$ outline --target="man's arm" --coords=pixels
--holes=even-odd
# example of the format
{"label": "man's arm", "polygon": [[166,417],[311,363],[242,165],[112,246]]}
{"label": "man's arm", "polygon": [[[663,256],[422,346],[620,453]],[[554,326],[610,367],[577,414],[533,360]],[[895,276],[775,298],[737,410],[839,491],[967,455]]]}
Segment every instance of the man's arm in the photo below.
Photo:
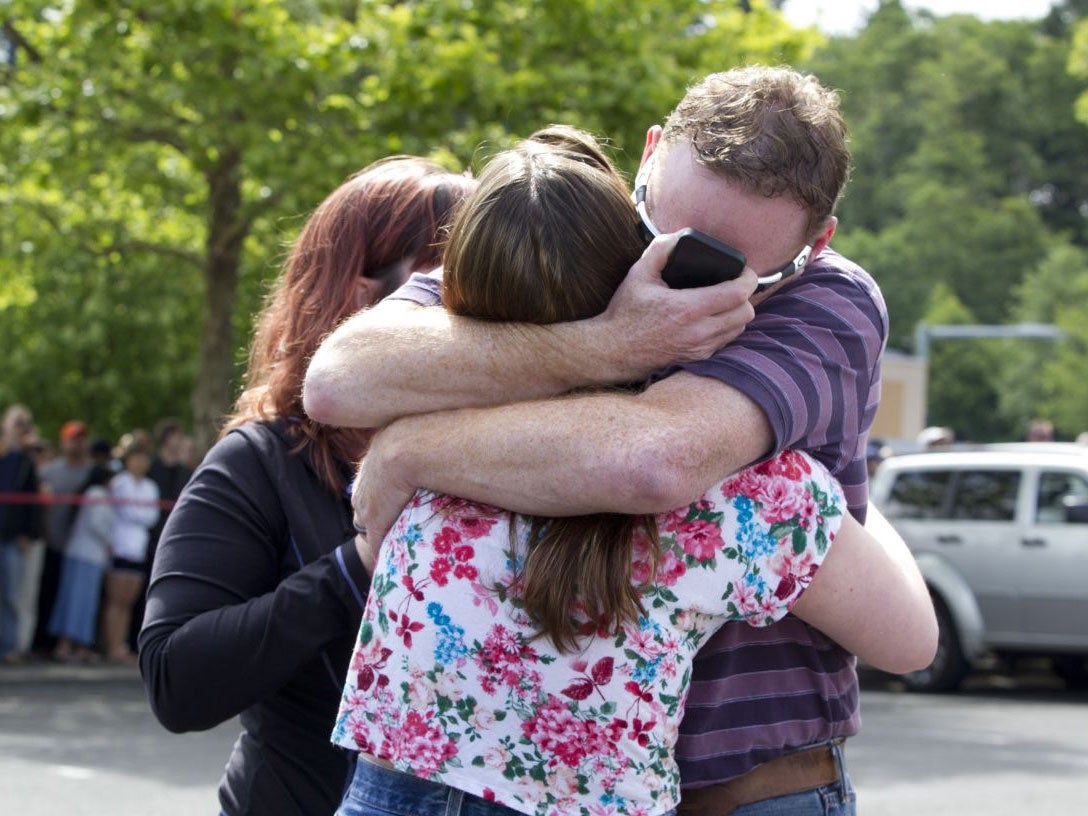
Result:
{"label": "man's arm", "polygon": [[404,300],[386,301],[349,319],[327,338],[313,358],[304,383],[304,406],[309,416],[321,423],[350,427],[379,427],[400,416],[467,407],[481,407],[554,396],[585,386],[639,381],[670,362],[703,359],[735,338],[754,315],[749,299],[756,282],[750,269],[737,280],[699,289],[671,290],[660,280],[660,270],[676,239],[673,235],[657,238],[631,270],[603,315],[588,320],[548,325],[498,323],[451,316],[441,307],[425,307]]}
{"label": "man's arm", "polygon": [[467,409],[402,418],[375,436],[357,479],[353,501],[371,540],[379,543],[417,486],[525,513],[562,516],[599,512],[648,513],[671,509],[696,499],[713,483],[763,456],[773,445],[772,431],[764,412],[744,394],[716,380],[679,372],[639,393],[605,391],[482,409]]}

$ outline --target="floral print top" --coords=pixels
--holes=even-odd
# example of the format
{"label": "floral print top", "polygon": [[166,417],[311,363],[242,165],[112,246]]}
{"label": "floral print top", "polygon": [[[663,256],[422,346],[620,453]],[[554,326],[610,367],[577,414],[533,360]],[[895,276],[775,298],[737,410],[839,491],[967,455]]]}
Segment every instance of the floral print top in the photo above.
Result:
{"label": "floral print top", "polygon": [[[643,593],[644,616],[617,634],[586,639],[578,654],[563,654],[538,633],[509,591],[529,527],[521,519],[511,537],[510,513],[423,490],[415,495],[382,545],[332,737],[336,744],[387,759],[399,770],[449,785],[528,814],[655,815],[673,809],[679,802],[679,775],[672,754],[689,682],[692,657],[704,640],[726,621],[742,620],[761,627],[782,618],[811,581],[838,530],[845,504],[839,485],[822,466],[803,454],[788,451],[719,483],[694,504],[657,516],[662,552],[655,581]],[[650,577],[647,545],[635,539],[632,580],[641,585]]]}

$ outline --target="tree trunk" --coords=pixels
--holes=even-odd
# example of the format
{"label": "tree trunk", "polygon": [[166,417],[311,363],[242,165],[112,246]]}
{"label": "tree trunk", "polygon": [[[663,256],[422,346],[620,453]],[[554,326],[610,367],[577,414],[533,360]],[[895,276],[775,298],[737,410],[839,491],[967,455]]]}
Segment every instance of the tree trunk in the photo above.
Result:
{"label": "tree trunk", "polygon": [[231,406],[234,355],[232,322],[241,262],[243,242],[248,229],[241,210],[241,154],[232,150],[223,154],[215,166],[206,175],[209,187],[210,206],[204,274],[205,292],[200,362],[192,398],[195,442],[202,454],[213,444],[220,427]]}

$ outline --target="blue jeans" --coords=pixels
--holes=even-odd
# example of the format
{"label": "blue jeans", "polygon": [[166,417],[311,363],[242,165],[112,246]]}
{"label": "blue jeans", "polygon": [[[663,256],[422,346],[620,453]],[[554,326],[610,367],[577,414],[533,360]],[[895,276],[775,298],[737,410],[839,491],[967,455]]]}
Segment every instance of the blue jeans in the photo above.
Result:
{"label": "blue jeans", "polygon": [[335,816],[468,816],[520,816],[519,812],[448,786],[383,767],[360,757],[356,764],[355,774]]}
{"label": "blue jeans", "polygon": [[742,806],[733,811],[732,816],[856,816],[856,794],[845,768],[841,743],[831,745],[839,770],[840,778],[836,783],[800,793],[785,795]]}
{"label": "blue jeans", "polygon": [[24,555],[15,540],[0,542],[0,658],[16,652],[18,645],[19,613],[19,598],[23,573]]}
{"label": "blue jeans", "polygon": [[521,816],[520,812],[440,783],[429,781],[377,765],[360,757],[356,765],[355,775],[335,816]]}

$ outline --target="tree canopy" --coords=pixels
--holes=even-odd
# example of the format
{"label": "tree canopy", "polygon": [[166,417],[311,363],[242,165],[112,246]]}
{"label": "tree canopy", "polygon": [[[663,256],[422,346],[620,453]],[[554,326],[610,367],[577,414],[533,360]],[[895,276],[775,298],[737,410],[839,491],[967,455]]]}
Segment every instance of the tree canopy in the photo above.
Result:
{"label": "tree canopy", "polygon": [[[891,347],[910,350],[919,321],[1002,325],[1030,318],[1049,323],[1056,311],[1030,307],[1035,282],[1046,276],[1058,301],[1083,310],[1079,281],[1088,275],[1081,250],[1088,248],[1088,116],[1074,114],[1088,84],[1088,61],[1083,77],[1069,70],[1079,52],[1072,30],[1088,42],[1080,4],[1065,4],[1041,21],[985,22],[964,14],[938,18],[927,12],[910,13],[894,0],[884,0],[856,37],[834,38],[805,65],[841,93],[844,114],[850,127],[855,170],[839,210],[840,226],[834,245],[869,269],[881,285],[892,321]],[[950,340],[938,344],[931,359],[930,422],[954,426],[962,439],[986,440],[1021,437],[1031,415],[1050,415],[1067,439],[1088,427],[1088,403],[1057,409],[1074,390],[1056,384],[1088,378],[1088,359],[1067,342],[1059,343],[1065,373],[1052,370],[1050,386],[1025,362],[1056,351],[1051,342]],[[1053,269],[1064,262],[1059,286]]]}
{"label": "tree canopy", "polygon": [[830,38],[789,27],[771,2],[730,0],[414,0],[132,0],[111,4],[4,0],[0,64],[0,341],[11,350],[0,386],[0,403],[27,401],[49,435],[68,417],[81,417],[108,437],[172,414],[192,420],[206,445],[236,392],[253,315],[305,215],[348,174],[391,152],[430,155],[453,169],[471,166],[547,122],[568,122],[610,138],[621,167],[634,170],[647,126],[663,119],[692,79],[749,62],[794,64],[840,90],[855,162],[834,245],[869,269],[882,285],[892,318],[891,347],[909,351],[917,322],[1053,322],[1067,331],[1059,343],[986,342],[969,350],[958,340],[934,351],[931,416],[979,439],[1018,437],[1031,415],[1047,414],[1066,437],[1088,428],[1086,339],[1076,319],[1088,306],[1088,19],[1088,1],[1066,0],[1040,21],[997,22],[908,11],[896,0],[884,0],[857,35]]}
{"label": "tree canopy", "polygon": [[[0,401],[37,402],[43,424],[53,427],[75,414],[112,433],[186,410],[190,390],[192,416],[206,444],[232,399],[250,321],[287,241],[305,213],[355,169],[392,152],[431,155],[456,168],[551,121],[570,123],[610,136],[618,150],[640,147],[645,127],[662,119],[694,77],[741,62],[796,62],[816,40],[814,33],[794,31],[767,3],[724,0],[541,0],[424,0],[386,3],[319,0],[131,0],[121,4],[9,2],[3,7],[10,31],[17,33],[16,66],[0,75],[0,222],[3,228],[0,337],[19,351],[0,388]],[[638,154],[620,155],[629,168]]]}

